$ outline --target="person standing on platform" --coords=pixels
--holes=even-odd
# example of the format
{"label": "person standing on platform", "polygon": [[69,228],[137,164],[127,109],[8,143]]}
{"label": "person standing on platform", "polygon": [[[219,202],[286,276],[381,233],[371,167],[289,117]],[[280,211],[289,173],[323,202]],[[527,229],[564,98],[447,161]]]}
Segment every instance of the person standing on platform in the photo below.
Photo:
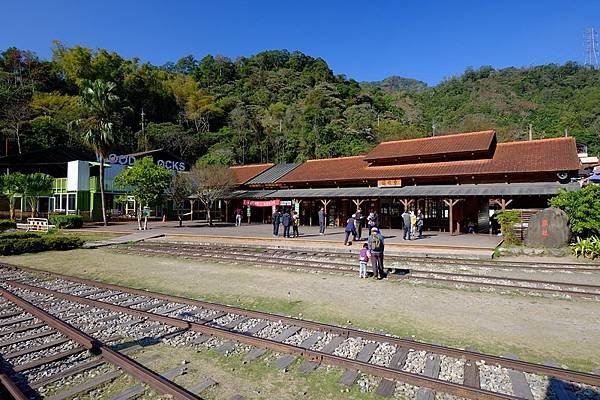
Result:
{"label": "person standing on platform", "polygon": [[300,216],[294,211],[292,215],[292,222],[293,232],[292,237],[296,238],[300,237],[299,236]]}
{"label": "person standing on platform", "polygon": [[411,230],[411,217],[410,213],[406,210],[405,209],[402,215],[401,215],[403,222],[403,226],[404,234],[403,239],[406,240],[410,240]]}
{"label": "person standing on platform", "polygon": [[355,221],[357,236],[354,240],[361,240],[362,236],[363,219],[364,219],[361,208],[358,208],[355,215]]}
{"label": "person standing on platform", "polygon": [[375,228],[375,214],[372,212],[368,214],[367,221],[367,227],[369,231],[369,233],[374,226]]}
{"label": "person standing on platform", "polygon": [[373,226],[379,229],[380,227],[380,221],[378,213],[375,210],[373,213]]}
{"label": "person standing on platform", "polygon": [[374,277],[379,280],[383,279],[384,275],[383,263],[384,253],[384,238],[376,227],[373,227],[367,243],[371,256],[372,265]]}
{"label": "person standing on platform", "polygon": [[284,212],[281,217],[283,228],[283,237],[286,238],[290,238],[290,228],[292,224],[292,218],[287,208]]}
{"label": "person standing on platform", "polygon": [[367,264],[369,260],[370,252],[369,254],[368,243],[364,243],[363,248],[360,250],[359,255],[359,278],[365,278],[367,277],[366,272]]}
{"label": "person standing on platform", "polygon": [[273,231],[273,235],[274,237],[278,237],[280,221],[281,214],[279,210],[277,209],[276,208],[272,215]]}
{"label": "person standing on platform", "polygon": [[344,245],[350,245],[352,244],[352,240],[349,241],[350,235],[354,234],[355,224],[354,215],[351,217],[347,219],[345,230],[345,238]]}
{"label": "person standing on platform", "polygon": [[327,214],[326,216],[325,208],[321,207],[318,213],[319,227],[319,232],[320,236],[325,234],[326,220]]}
{"label": "person standing on platform", "polygon": [[241,226],[242,220],[242,211],[239,207],[235,209],[234,215],[235,213],[235,226],[237,227]]}
{"label": "person standing on platform", "polygon": [[416,220],[416,224],[418,235],[418,239],[422,239],[423,237],[424,217],[424,216],[421,210],[419,209],[417,212]]}

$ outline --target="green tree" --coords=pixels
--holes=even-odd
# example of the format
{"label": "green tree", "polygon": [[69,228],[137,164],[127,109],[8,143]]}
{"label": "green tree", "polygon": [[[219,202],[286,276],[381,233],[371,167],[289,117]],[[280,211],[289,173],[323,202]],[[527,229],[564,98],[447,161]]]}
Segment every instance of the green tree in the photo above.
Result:
{"label": "green tree", "polygon": [[228,167],[223,165],[214,164],[212,165],[197,165],[192,168],[188,175],[192,192],[195,197],[203,203],[207,211],[207,218],[209,226],[213,226],[212,216],[211,211],[216,201],[224,199],[228,196],[235,184],[235,180],[231,171]]}
{"label": "green tree", "polygon": [[104,226],[108,225],[107,221],[106,210],[104,186],[104,161],[114,140],[113,133],[114,120],[116,117],[116,106],[119,99],[114,93],[115,84],[111,82],[106,82],[101,80],[92,81],[85,81],[80,97],[81,106],[86,114],[85,118],[77,120],[76,123],[83,131],[83,140],[97,154],[100,164],[99,175],[102,213]]}
{"label": "green tree", "polygon": [[589,237],[595,235],[600,235],[600,220],[597,215],[600,215],[600,185],[589,184],[577,191],[562,191],[550,200],[550,205],[564,210],[568,214],[571,231],[580,238]]}
{"label": "green tree", "polygon": [[151,157],[144,157],[143,159],[137,160],[132,167],[125,169],[115,177],[115,184],[119,187],[128,190],[129,194],[135,198],[137,208],[136,212],[137,216],[139,230],[147,230],[147,219],[148,215],[144,213],[144,222],[142,226],[142,211],[144,207],[148,207],[155,204],[167,191],[171,182],[172,176],[171,172],[164,167],[156,165]]}
{"label": "green tree", "polygon": [[31,208],[31,217],[35,217],[37,214],[37,210],[40,197],[51,193],[54,181],[52,176],[39,172],[37,173],[29,174],[24,176],[23,191]]}
{"label": "green tree", "polygon": [[15,172],[2,176],[2,183],[1,181],[2,193],[7,197],[9,204],[9,218],[13,220],[15,219],[14,207],[15,199],[18,194],[23,194],[25,185],[25,175],[19,172]]}

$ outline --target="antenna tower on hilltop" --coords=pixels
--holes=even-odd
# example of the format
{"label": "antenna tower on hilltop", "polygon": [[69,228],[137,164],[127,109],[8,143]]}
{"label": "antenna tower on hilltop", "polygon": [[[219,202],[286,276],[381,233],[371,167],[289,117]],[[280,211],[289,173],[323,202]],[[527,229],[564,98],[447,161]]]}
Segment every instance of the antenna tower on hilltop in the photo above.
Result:
{"label": "antenna tower on hilltop", "polygon": [[598,68],[598,53],[599,49],[598,42],[598,31],[594,28],[587,28],[585,31],[585,37],[586,57],[585,66],[592,68]]}

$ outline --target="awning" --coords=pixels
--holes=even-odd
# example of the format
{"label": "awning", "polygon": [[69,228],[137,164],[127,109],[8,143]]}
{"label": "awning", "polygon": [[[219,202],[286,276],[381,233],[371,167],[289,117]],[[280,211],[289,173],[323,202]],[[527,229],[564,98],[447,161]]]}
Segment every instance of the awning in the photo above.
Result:
{"label": "awning", "polygon": [[444,197],[501,197],[524,196],[551,196],[556,194],[562,189],[570,191],[578,190],[580,186],[576,183],[564,184],[553,182],[540,182],[536,183],[487,184],[441,185],[427,185],[383,188],[375,187],[320,188],[310,189],[294,189],[243,191],[234,198],[253,199],[278,199],[313,198],[317,199],[328,198],[367,198],[390,197],[399,198],[404,197],[408,198],[415,197],[425,198]]}

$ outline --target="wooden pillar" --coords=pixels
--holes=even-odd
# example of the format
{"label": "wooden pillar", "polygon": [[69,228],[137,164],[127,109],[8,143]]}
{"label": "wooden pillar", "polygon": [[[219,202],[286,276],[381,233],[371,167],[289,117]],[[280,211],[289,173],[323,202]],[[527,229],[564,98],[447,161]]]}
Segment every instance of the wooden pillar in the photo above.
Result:
{"label": "wooden pillar", "polygon": [[408,211],[409,207],[414,203],[414,199],[399,199],[400,203],[403,204],[404,210],[404,211]]}
{"label": "wooden pillar", "polygon": [[512,203],[513,200],[511,199],[507,200],[503,198],[499,198],[501,199],[493,199],[493,203],[497,204],[501,209],[502,211],[506,210],[506,209],[510,203]]}
{"label": "wooden pillar", "polygon": [[328,218],[327,208],[329,204],[332,201],[329,199],[322,199],[320,200],[324,208],[325,216],[325,226],[329,225],[328,224],[327,222],[328,220],[327,216]]}
{"label": "wooden pillar", "polygon": [[195,201],[194,199],[190,199],[191,210],[190,211],[190,221],[193,221],[194,211],[194,205]]}
{"label": "wooden pillar", "polygon": [[455,235],[455,231],[453,221],[453,207],[462,199],[443,199],[444,203],[449,207],[449,231],[451,235]]}
{"label": "wooden pillar", "polygon": [[361,204],[366,200],[362,199],[364,200],[359,199],[355,199],[351,201],[355,204],[356,208],[356,211],[358,211],[358,208],[359,210]]}

